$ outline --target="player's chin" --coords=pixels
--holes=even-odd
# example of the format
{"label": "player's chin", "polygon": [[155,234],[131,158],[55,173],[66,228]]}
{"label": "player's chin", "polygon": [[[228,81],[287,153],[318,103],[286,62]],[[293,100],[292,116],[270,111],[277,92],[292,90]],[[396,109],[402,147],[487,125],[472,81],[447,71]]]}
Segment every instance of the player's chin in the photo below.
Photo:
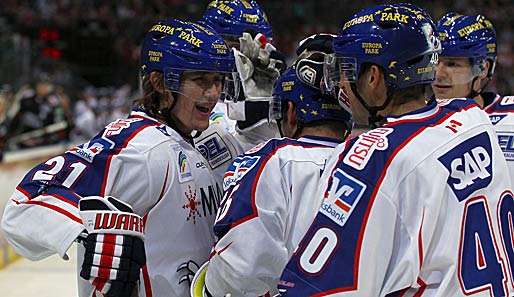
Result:
{"label": "player's chin", "polygon": [[432,87],[434,94],[437,99],[448,99],[453,98],[452,93],[453,88],[450,86],[436,85],[432,85]]}
{"label": "player's chin", "polygon": [[195,124],[195,130],[201,132],[205,130],[209,127],[209,120],[208,118],[205,120],[197,120]]}

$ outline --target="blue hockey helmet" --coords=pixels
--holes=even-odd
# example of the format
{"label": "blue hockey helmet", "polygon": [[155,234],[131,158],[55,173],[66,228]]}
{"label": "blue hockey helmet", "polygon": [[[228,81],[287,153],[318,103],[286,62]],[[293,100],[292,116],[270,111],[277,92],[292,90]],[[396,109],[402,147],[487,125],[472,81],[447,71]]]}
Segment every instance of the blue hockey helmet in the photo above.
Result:
{"label": "blue hockey helmet", "polygon": [[442,51],[441,56],[448,57],[466,57],[470,59],[471,65],[475,68],[475,72],[480,71],[485,60],[490,60],[492,64],[488,73],[489,78],[493,75],[497,57],[497,46],[496,33],[492,24],[487,18],[482,15],[462,15],[455,13],[448,13],[440,19],[437,25],[437,33],[442,45]]}
{"label": "blue hockey helmet", "polygon": [[344,24],[333,44],[335,54],[327,56],[325,71],[326,87],[330,90],[339,85],[340,75],[344,75],[344,79],[355,83],[364,64],[374,64],[380,66],[384,73],[385,81],[389,93],[415,85],[431,83],[434,79],[436,67],[440,50],[440,43],[435,34],[435,26],[429,15],[422,9],[412,4],[396,4],[392,5],[380,5],[364,9],[356,14]]}
{"label": "blue hockey helmet", "polygon": [[202,22],[220,34],[226,36],[238,38],[242,36],[244,32],[254,33],[252,35],[259,33],[264,34],[268,39],[272,39],[273,36],[272,29],[264,12],[256,1],[252,0],[213,0],[208,6],[201,21]]}
{"label": "blue hockey helmet", "polygon": [[317,121],[328,120],[342,122],[346,124],[349,130],[352,126],[352,118],[351,114],[340,106],[337,99],[331,95],[323,93],[319,88],[316,88],[300,79],[294,66],[286,70],[275,83],[273,93],[273,98],[270,105],[270,119],[280,120],[288,101],[293,102],[296,108],[297,120],[304,124],[312,123]]}
{"label": "blue hockey helmet", "polygon": [[[147,33],[143,41],[141,49],[141,74],[144,76],[153,71],[163,72],[166,87],[173,91],[178,91],[180,86],[180,80],[181,76],[184,71],[198,71],[217,72],[227,74],[227,80],[230,80],[235,70],[235,60],[231,52],[220,35],[198,24],[172,19],[167,19],[156,22]],[[225,89],[227,89],[229,84],[225,83]],[[235,94],[233,88],[230,93]]]}

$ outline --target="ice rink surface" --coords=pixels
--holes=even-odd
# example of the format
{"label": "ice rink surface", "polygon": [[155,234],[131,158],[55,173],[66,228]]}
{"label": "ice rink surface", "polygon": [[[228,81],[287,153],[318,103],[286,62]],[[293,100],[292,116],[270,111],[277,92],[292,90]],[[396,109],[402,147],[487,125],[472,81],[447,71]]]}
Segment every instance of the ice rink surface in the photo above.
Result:
{"label": "ice rink surface", "polygon": [[23,258],[9,265],[0,271],[0,296],[5,297],[72,297],[77,296],[76,267],[76,249],[74,244],[68,253],[70,260],[66,261],[62,260],[59,256],[55,255],[40,261],[34,262]]}

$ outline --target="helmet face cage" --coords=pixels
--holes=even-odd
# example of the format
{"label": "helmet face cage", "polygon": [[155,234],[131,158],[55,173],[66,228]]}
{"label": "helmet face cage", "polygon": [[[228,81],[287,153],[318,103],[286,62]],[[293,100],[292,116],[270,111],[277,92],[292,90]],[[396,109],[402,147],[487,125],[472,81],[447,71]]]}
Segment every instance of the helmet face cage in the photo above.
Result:
{"label": "helmet face cage", "polygon": [[278,121],[282,119],[283,117],[283,113],[282,106],[283,106],[281,98],[278,96],[273,96],[269,102],[269,117],[268,117],[270,121],[273,120]]}
{"label": "helmet face cage", "polygon": [[339,87],[340,83],[344,81],[352,83],[356,82],[358,77],[357,68],[357,61],[355,57],[349,57],[337,56],[334,54],[325,56],[324,71],[324,84],[327,92],[335,97],[339,95]]}
{"label": "helmet face cage", "polygon": [[194,70],[192,69],[188,70],[173,68],[166,68],[163,70],[164,78],[164,84],[167,88],[173,92],[179,92],[180,90],[182,74],[186,71],[202,72],[209,73],[218,73],[223,76],[222,81],[222,89],[219,100],[222,101],[230,101],[239,96],[240,88],[237,78],[238,77],[237,72],[225,72],[203,71]]}

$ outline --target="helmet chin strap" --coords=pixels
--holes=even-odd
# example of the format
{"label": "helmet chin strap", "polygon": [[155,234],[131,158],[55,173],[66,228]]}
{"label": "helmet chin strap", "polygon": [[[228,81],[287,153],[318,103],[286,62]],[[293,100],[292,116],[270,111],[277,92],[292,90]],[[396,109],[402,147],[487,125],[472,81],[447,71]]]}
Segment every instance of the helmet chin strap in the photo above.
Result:
{"label": "helmet chin strap", "polygon": [[483,91],[487,86],[491,80],[488,76],[486,79],[485,77],[486,81],[483,87],[480,88],[479,91],[475,91],[474,89],[474,85],[479,76],[475,76],[472,80],[471,85],[471,89],[466,98],[474,99],[475,97],[480,96],[483,92]]}
{"label": "helmet chin strap", "polygon": [[392,100],[392,92],[390,88],[387,88],[387,94],[386,99],[382,105],[378,106],[369,106],[362,97],[358,91],[355,83],[351,83],[350,85],[353,92],[359,101],[369,113],[368,122],[369,127],[373,128],[377,128],[384,120],[383,116],[377,114],[378,112],[383,110],[389,105]]}

